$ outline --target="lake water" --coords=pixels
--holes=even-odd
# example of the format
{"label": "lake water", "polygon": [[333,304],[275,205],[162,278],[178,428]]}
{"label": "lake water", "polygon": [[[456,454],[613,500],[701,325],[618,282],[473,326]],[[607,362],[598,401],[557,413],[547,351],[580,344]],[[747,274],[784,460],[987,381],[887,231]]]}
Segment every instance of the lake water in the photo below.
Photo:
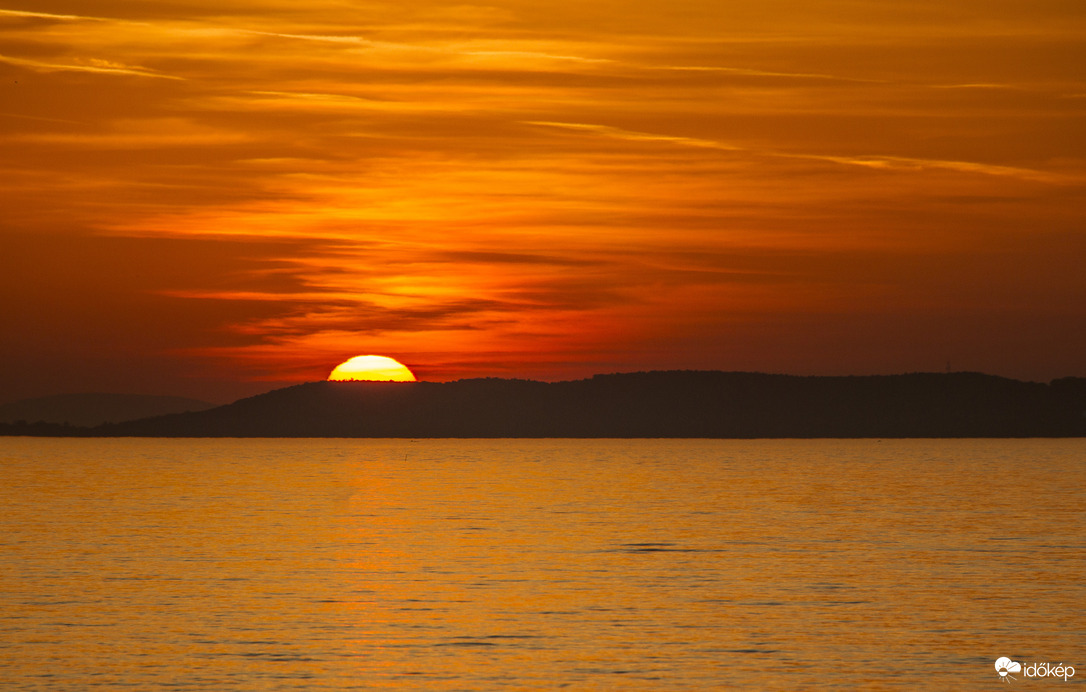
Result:
{"label": "lake water", "polygon": [[1086,440],[418,440],[96,440],[0,438],[0,685],[6,690],[432,690],[991,689],[999,684],[995,659],[1076,667],[1069,681],[1013,673],[1015,689],[1057,689],[1086,681]]}

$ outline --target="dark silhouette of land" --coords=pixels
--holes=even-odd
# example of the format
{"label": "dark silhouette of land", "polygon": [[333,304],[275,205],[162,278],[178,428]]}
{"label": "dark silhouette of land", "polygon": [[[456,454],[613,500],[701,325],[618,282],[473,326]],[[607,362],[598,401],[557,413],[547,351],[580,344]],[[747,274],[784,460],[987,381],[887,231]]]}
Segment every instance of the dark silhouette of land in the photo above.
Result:
{"label": "dark silhouette of land", "polygon": [[90,430],[6,431],[10,434],[197,437],[674,437],[684,438],[953,437],[1086,437],[1086,378],[1065,378],[1045,384],[970,373],[835,377],[809,377],[747,373],[670,371],[603,375],[584,380],[552,383],[510,379],[474,379],[445,383],[317,382],[281,389],[213,409],[101,426]]}
{"label": "dark silhouette of land", "polygon": [[89,427],[175,413],[206,410],[215,407],[211,403],[182,397],[101,393],[80,393],[27,399],[0,405],[0,422],[7,423],[22,421],[28,423],[50,423]]}

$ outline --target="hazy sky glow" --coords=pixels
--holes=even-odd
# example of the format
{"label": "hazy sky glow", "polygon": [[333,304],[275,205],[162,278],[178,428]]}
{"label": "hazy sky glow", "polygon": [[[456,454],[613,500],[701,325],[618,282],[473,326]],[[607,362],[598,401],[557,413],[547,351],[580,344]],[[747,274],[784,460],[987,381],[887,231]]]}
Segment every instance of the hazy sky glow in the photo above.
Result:
{"label": "hazy sky glow", "polygon": [[425,380],[498,375],[562,380],[613,371],[687,368],[830,374],[959,369],[1041,380],[1086,373],[1086,9],[1080,0],[740,1],[447,3],[266,0],[0,0],[0,322],[0,398],[94,390],[183,394],[221,400],[291,382],[323,379],[332,365],[360,352],[393,355]]}

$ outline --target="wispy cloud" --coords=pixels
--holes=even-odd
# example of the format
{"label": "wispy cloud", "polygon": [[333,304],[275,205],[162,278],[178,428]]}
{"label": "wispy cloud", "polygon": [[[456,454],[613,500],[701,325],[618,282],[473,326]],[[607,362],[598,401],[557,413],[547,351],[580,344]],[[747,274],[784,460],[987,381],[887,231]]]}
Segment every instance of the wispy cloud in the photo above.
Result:
{"label": "wispy cloud", "polygon": [[873,84],[886,83],[886,80],[852,77],[819,73],[797,72],[785,72],[723,66],[669,66],[645,66],[644,69],[684,72],[704,72],[711,73],[716,72],[744,76],[833,81],[867,84]]}
{"label": "wispy cloud", "polygon": [[[614,59],[582,56],[542,51],[525,48],[511,49],[484,48],[478,47],[478,42],[466,43],[451,41],[432,43],[409,43],[370,39],[348,35],[323,35],[274,32],[235,27],[231,28],[222,27],[222,31],[228,31],[243,35],[264,36],[304,41],[342,45],[346,47],[358,47],[381,50],[452,57],[480,58],[496,60],[531,60],[554,61],[595,65],[617,64]],[[508,41],[501,44],[508,45]]]}
{"label": "wispy cloud", "polygon": [[894,156],[846,156],[791,154],[778,154],[772,155],[825,161],[847,165],[881,169],[908,170],[940,169],[966,173],[1009,177],[1044,183],[1072,183],[1076,180],[1060,174],[1031,169],[974,162],[917,158]]}
{"label": "wispy cloud", "polygon": [[47,19],[61,21],[113,21],[105,18],[91,16],[48,13],[27,11],[0,9],[0,16],[25,17]]}
{"label": "wispy cloud", "polygon": [[640,132],[602,125],[594,124],[545,121],[525,121],[525,124],[555,128],[595,134],[611,138],[631,141],[654,142],[702,148],[717,149],[729,151],[748,151],[748,149],[718,141],[689,137]]}
{"label": "wispy cloud", "polygon": [[526,124],[584,132],[621,140],[644,142],[656,142],[674,145],[746,153],[767,157],[813,160],[851,166],[895,170],[914,170],[937,169],[996,176],[1005,176],[1046,183],[1075,182],[1064,175],[1032,169],[975,162],[881,155],[846,156],[779,151],[746,147],[724,142],[699,138],[632,131],[603,125],[541,121],[526,121]]}
{"label": "wispy cloud", "polygon": [[412,47],[400,44],[372,41],[354,36],[324,35],[300,34],[264,31],[250,29],[221,27],[221,31],[228,31],[243,35],[265,36],[323,43],[371,46],[390,47],[403,49]]}
{"label": "wispy cloud", "polygon": [[144,67],[126,65],[122,63],[96,58],[88,58],[80,62],[68,63],[61,63],[47,62],[3,55],[0,55],[0,62],[42,71],[67,71],[136,76],[159,79],[179,80],[184,81],[183,77],[161,73]]}

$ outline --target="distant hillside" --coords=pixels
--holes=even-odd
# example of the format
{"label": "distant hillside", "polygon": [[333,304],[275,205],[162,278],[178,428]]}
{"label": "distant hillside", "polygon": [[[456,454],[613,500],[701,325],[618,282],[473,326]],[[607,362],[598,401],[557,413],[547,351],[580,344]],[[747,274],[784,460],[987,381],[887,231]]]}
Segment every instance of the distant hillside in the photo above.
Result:
{"label": "distant hillside", "polygon": [[1086,436],[1086,379],[1070,378],[1042,384],[971,373],[838,377],[805,377],[748,373],[670,371],[596,376],[586,380],[553,383],[499,379],[478,379],[444,383],[316,382],[278,390],[210,410],[105,426],[92,434],[124,436],[273,437],[706,437],[715,438],[806,437],[979,437]]}
{"label": "distant hillside", "polygon": [[214,407],[212,403],[179,397],[91,393],[53,396],[22,400],[0,406],[0,423],[12,423],[24,420],[27,424],[41,422],[91,427],[106,423],[114,423],[167,414],[206,410]]}

